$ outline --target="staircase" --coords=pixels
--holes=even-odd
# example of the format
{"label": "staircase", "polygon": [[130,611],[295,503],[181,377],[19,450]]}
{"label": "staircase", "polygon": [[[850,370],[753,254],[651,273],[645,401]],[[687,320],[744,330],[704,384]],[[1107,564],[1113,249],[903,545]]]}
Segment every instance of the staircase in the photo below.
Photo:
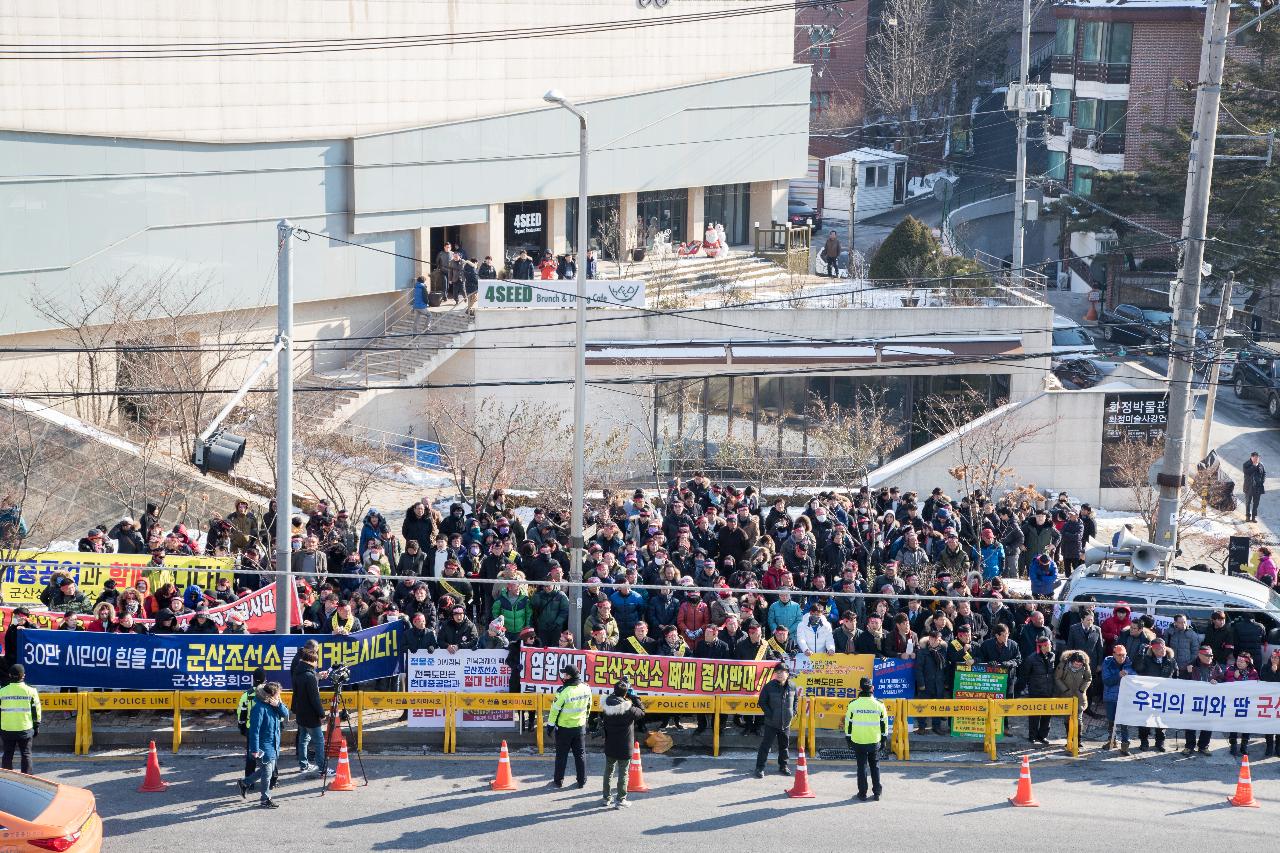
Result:
{"label": "staircase", "polygon": [[345,422],[386,388],[420,384],[458,349],[474,339],[473,318],[461,310],[434,309],[430,313],[430,330],[424,325],[417,334],[414,329],[414,315],[406,300],[399,300],[384,315],[380,329],[367,329],[348,337],[352,340],[367,342],[367,348],[356,352],[346,364],[333,370],[308,372],[295,383],[296,388],[318,387],[335,388],[328,399],[329,405],[318,426],[331,428]]}
{"label": "staircase", "polygon": [[601,261],[600,268],[603,278],[642,279],[646,281],[649,300],[655,299],[660,292],[664,298],[678,294],[691,295],[731,287],[751,287],[780,280],[788,275],[787,270],[772,261],[750,254],[749,250],[739,248],[726,258],[669,258],[624,264],[620,276],[616,264]]}

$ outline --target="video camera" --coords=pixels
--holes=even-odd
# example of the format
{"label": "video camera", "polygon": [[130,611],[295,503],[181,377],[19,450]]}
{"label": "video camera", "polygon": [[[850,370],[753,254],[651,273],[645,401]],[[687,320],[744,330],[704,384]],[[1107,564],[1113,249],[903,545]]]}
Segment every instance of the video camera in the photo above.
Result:
{"label": "video camera", "polygon": [[331,668],[329,674],[329,680],[334,688],[340,688],[350,681],[351,673],[350,667],[346,665],[336,665]]}

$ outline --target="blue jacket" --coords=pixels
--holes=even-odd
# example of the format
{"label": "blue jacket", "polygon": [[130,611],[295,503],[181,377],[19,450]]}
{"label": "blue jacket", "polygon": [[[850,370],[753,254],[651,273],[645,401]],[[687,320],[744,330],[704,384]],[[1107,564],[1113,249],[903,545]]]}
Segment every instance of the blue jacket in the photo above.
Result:
{"label": "blue jacket", "polygon": [[283,725],[289,714],[289,707],[282,701],[274,708],[264,700],[261,688],[259,688],[250,715],[248,742],[248,752],[262,752],[264,760],[273,761],[278,759],[281,736]]}
{"label": "blue jacket", "polygon": [[1054,584],[1058,577],[1057,564],[1051,560],[1047,565],[1043,565],[1036,559],[1032,559],[1029,569],[1032,595],[1038,595],[1051,596],[1054,591]]}
{"label": "blue jacket", "polygon": [[420,281],[416,281],[413,288],[412,301],[412,307],[415,309],[424,309],[428,308],[427,293],[425,284]]}
{"label": "blue jacket", "polygon": [[1109,656],[1103,659],[1102,670],[1102,675],[1104,687],[1103,696],[1104,702],[1114,702],[1118,700],[1121,678],[1120,674],[1122,670],[1131,675],[1136,674],[1131,659],[1127,658],[1123,666],[1117,664],[1113,656]]}
{"label": "blue jacket", "polygon": [[1000,574],[1005,560],[1005,551],[1003,545],[998,541],[993,541],[990,545],[981,545],[981,557],[982,573],[984,582],[991,580]]}
{"label": "blue jacket", "polygon": [[784,604],[781,600],[772,603],[769,607],[767,613],[768,628],[770,635],[780,625],[786,626],[793,637],[802,617],[802,609],[799,603],[794,600]]}
{"label": "blue jacket", "polygon": [[624,636],[631,634],[636,624],[644,617],[645,603],[643,597],[633,590],[626,596],[622,595],[620,591],[616,591],[609,597],[612,607],[613,616],[617,620],[620,632]]}

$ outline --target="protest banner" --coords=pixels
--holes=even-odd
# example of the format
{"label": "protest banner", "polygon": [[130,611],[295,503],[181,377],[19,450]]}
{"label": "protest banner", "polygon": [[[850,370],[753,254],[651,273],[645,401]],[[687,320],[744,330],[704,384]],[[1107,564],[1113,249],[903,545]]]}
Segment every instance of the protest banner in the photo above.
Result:
{"label": "protest banner", "polygon": [[[851,701],[857,696],[858,684],[863,677],[872,677],[876,659],[873,655],[831,654],[820,653],[809,655],[800,654],[795,657],[792,677],[807,696],[818,698],[841,699]],[[843,721],[844,711],[823,710],[819,713],[818,726],[826,728],[841,728]]]}
{"label": "protest banner", "polygon": [[[1008,674],[998,667],[992,665],[975,664],[967,666],[956,666],[953,684],[953,699],[1003,699],[1006,695],[1008,680]],[[986,722],[984,717],[957,717],[952,720],[951,736],[968,739],[985,739]]]}
{"label": "protest banner", "polygon": [[26,666],[28,683],[44,686],[101,688],[125,688],[137,690],[240,689],[250,687],[253,670],[262,666],[269,680],[279,681],[286,689],[291,688],[290,667],[299,648],[310,638],[319,641],[321,649],[320,671],[339,665],[350,666],[352,684],[400,674],[403,624],[398,622],[366,629],[350,635],[147,635],[19,629],[19,662]]}
{"label": "protest banner", "polygon": [[[456,654],[450,654],[444,649],[433,653],[419,652],[409,654],[406,667],[409,692],[480,693],[501,693],[509,690],[510,672],[505,649],[461,650]],[[456,712],[456,725],[473,728],[509,727],[513,719],[511,711],[460,711]],[[444,709],[412,708],[409,713],[409,728],[444,728]]]}
{"label": "protest banner", "polygon": [[661,657],[557,648],[527,648],[522,650],[523,666],[521,680],[523,692],[550,692],[560,685],[559,671],[566,663],[576,666],[583,682],[597,692],[606,692],[624,675],[638,692],[659,695],[712,696],[717,695],[754,695],[759,693],[775,665],[775,661],[735,661],[672,657]]}
{"label": "protest banner", "polygon": [[13,564],[0,567],[0,595],[7,604],[41,604],[40,595],[56,570],[70,576],[90,599],[94,599],[103,591],[106,580],[114,580],[118,588],[133,586],[140,577],[148,577],[154,590],[163,580],[170,580],[182,589],[191,584],[212,590],[220,577],[232,578],[234,561],[231,557],[193,556],[165,556],[163,566],[151,566],[150,554],[109,554],[45,551],[34,549],[18,550]]}
{"label": "protest banner", "polygon": [[1280,734],[1280,682],[1247,681],[1217,684],[1199,681],[1128,675],[1121,680],[1116,715],[1116,723],[1151,727],[1271,735]]}
{"label": "protest banner", "polygon": [[[874,696],[884,703],[894,699],[913,699],[915,691],[914,659],[876,658],[873,679]],[[891,716],[888,731],[892,734],[895,718]]]}

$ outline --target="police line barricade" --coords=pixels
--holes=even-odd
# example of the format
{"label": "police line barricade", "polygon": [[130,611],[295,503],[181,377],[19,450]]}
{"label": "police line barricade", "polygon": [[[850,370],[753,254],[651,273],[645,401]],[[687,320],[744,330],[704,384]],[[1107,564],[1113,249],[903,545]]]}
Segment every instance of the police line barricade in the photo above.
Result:
{"label": "police line barricade", "polygon": [[984,721],[984,749],[994,761],[995,754],[994,730],[991,725],[991,699],[907,699],[899,700],[902,704],[902,725],[894,725],[894,736],[897,743],[897,753],[902,760],[910,760],[909,719],[946,717],[951,719],[953,724],[957,718],[976,718]]}
{"label": "police line barricade", "polygon": [[130,691],[117,693],[99,692],[91,692],[81,693],[84,711],[83,715],[84,725],[81,734],[81,754],[87,754],[92,745],[93,737],[91,714],[95,711],[172,711],[174,715],[174,728],[173,751],[178,752],[181,730],[177,696],[180,691]]}
{"label": "police line barricade", "polygon": [[744,696],[730,695],[723,695],[716,698],[716,715],[713,739],[713,756],[719,756],[720,752],[721,723],[721,717],[730,715],[741,716],[761,716],[762,712],[759,706],[758,697],[753,695]]}
{"label": "police line barricade", "polygon": [[[457,740],[457,712],[490,712],[494,711],[527,712],[536,714],[535,735],[538,754],[544,753],[543,713],[548,711],[554,699],[553,694],[521,693],[454,693],[449,695],[451,699],[451,711],[446,715],[447,752],[456,752]],[[599,707],[593,701],[593,709]]]}
{"label": "police line barricade", "polygon": [[989,757],[995,761],[997,757],[997,734],[1000,730],[1005,717],[1018,716],[1064,716],[1068,717],[1067,730],[1067,749],[1074,758],[1079,756],[1079,721],[1077,701],[1073,696],[1066,698],[1032,698],[1008,700],[993,699],[987,720],[985,741]]}
{"label": "police line barricade", "polygon": [[75,721],[73,753],[79,755],[83,746],[85,714],[83,697],[87,694],[72,692],[70,693],[40,693],[41,713],[46,714],[50,712],[66,712],[74,715]]}
{"label": "police line barricade", "polygon": [[400,710],[429,709],[440,710],[446,723],[443,730],[443,739],[442,751],[450,753],[450,740],[452,728],[447,721],[454,719],[452,694],[440,693],[386,691],[361,691],[356,694],[356,748],[363,751],[364,715],[365,710]]}
{"label": "police line barricade", "polygon": [[[845,712],[851,700],[842,698],[806,697],[806,736],[808,753],[812,756],[816,756],[816,733],[818,728],[828,728],[843,732]],[[890,748],[900,760],[903,756],[903,746],[899,738],[906,725],[901,703],[907,700],[895,699],[882,700],[892,723],[893,731],[889,741]],[[824,723],[828,719],[839,719],[838,724],[834,726]]]}
{"label": "police line barricade", "polygon": [[[173,752],[177,753],[181,745],[184,731],[182,711],[227,713],[234,719],[243,691],[219,690],[211,691],[175,691],[175,703],[173,711]],[[292,709],[293,691],[281,691],[281,701]],[[327,708],[332,696],[332,691],[321,691],[322,704]]]}

